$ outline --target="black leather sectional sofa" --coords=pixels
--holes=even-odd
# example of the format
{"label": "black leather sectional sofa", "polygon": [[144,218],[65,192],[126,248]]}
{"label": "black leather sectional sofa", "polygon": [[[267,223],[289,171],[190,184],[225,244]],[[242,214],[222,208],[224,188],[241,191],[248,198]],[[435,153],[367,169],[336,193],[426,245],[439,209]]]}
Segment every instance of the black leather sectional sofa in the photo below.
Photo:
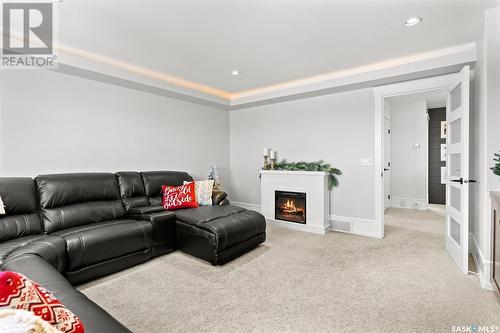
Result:
{"label": "black leather sectional sofa", "polygon": [[38,282],[81,318],[87,332],[130,332],[127,328],[77,290],[73,286],[123,269],[177,249],[215,264],[222,264],[238,256],[265,241],[266,221],[261,214],[231,205],[226,199],[219,205],[205,206],[171,212],[163,210],[160,194],[162,184],[178,185],[193,179],[185,172],[157,171],[153,172],[128,172],[43,175],[35,178],[0,178],[0,192],[5,206],[6,214],[0,216],[0,269],[19,272]]}

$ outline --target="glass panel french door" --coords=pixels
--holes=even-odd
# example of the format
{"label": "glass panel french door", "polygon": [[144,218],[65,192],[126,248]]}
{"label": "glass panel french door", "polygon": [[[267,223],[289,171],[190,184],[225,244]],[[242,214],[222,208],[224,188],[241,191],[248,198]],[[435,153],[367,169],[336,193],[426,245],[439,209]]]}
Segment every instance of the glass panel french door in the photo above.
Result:
{"label": "glass panel french door", "polygon": [[446,136],[447,148],[447,171],[446,194],[446,249],[461,271],[466,274],[468,273],[468,234],[469,230],[468,223],[469,191],[469,123],[469,66],[465,66],[457,76],[456,82],[450,87],[447,98],[447,132]]}

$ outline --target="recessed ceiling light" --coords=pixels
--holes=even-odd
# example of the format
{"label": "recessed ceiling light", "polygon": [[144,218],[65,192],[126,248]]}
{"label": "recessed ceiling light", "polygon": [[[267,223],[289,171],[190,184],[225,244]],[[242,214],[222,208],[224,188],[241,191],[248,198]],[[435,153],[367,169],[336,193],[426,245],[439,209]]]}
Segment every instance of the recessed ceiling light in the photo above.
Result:
{"label": "recessed ceiling light", "polygon": [[403,23],[403,25],[407,27],[416,25],[422,22],[422,18],[420,17],[408,17]]}
{"label": "recessed ceiling light", "polygon": [[234,76],[237,76],[241,74],[238,70],[232,70],[231,74]]}

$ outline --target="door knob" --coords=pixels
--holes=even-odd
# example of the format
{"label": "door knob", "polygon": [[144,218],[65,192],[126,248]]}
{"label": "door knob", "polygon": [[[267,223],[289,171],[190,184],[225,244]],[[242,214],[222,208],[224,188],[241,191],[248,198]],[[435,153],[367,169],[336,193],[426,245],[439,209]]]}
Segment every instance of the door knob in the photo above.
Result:
{"label": "door knob", "polygon": [[384,168],[384,171],[388,171],[390,169],[388,168]]}
{"label": "door knob", "polygon": [[453,179],[449,181],[454,182],[456,182],[462,184],[464,183],[464,181],[462,177],[458,178],[460,179]]}
{"label": "door knob", "polygon": [[457,182],[461,184],[466,183],[475,183],[478,181],[474,180],[463,180],[463,178],[461,177],[458,179],[453,179],[449,181],[453,182]]}

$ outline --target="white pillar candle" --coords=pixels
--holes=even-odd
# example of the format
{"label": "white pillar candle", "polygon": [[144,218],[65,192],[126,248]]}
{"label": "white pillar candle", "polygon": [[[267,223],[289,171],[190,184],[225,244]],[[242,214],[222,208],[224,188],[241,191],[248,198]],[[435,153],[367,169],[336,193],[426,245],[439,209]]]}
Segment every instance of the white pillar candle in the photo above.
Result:
{"label": "white pillar candle", "polygon": [[267,147],[264,147],[264,151],[263,156],[266,156],[267,158],[269,151]]}
{"label": "white pillar candle", "polygon": [[270,152],[270,158],[273,159],[275,158],[275,152],[276,151],[272,150]]}

